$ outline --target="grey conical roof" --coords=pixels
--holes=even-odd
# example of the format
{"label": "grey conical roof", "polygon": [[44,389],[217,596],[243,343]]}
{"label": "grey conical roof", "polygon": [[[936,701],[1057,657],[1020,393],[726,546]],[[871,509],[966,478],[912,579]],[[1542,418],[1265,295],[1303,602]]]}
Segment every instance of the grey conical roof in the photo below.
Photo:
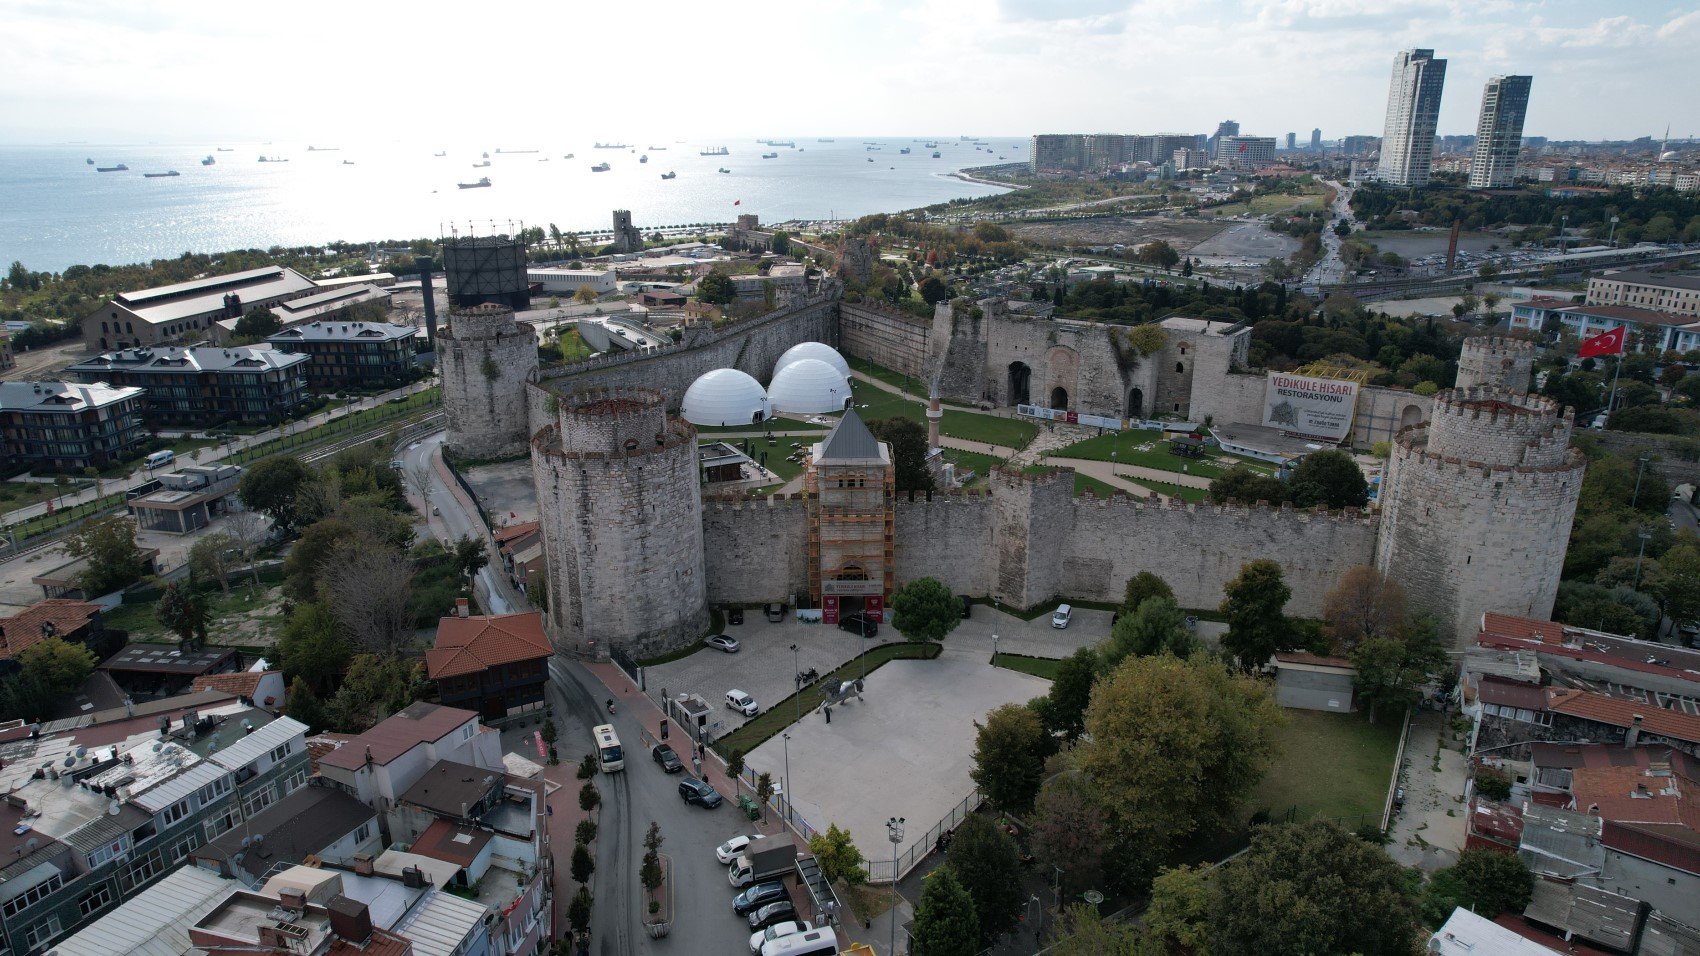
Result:
{"label": "grey conical roof", "polygon": [[841,420],[829,434],[821,446],[821,453],[816,460],[883,460],[880,444],[854,409],[846,410]]}

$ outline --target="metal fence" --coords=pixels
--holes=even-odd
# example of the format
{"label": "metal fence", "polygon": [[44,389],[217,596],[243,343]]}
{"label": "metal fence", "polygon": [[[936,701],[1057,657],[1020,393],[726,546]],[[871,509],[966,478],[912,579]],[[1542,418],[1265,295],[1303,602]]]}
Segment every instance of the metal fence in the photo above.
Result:
{"label": "metal fence", "polygon": [[[767,802],[769,808],[785,823],[793,828],[806,842],[819,832],[815,829],[788,804],[788,795],[781,793],[774,793]],[[741,772],[739,782],[748,787],[751,795],[756,795],[758,788],[757,783],[759,775],[746,765]]]}
{"label": "metal fence", "polygon": [[864,860],[862,864],[869,884],[887,884],[901,879],[917,866],[936,846],[941,834],[956,827],[983,802],[983,796],[977,788],[928,831],[924,837],[911,843],[907,848],[897,855],[896,859]]}

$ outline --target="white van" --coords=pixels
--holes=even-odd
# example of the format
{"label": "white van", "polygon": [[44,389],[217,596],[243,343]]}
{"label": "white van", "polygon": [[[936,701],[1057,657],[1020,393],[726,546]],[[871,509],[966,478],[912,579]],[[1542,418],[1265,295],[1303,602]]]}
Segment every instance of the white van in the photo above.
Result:
{"label": "white van", "polygon": [[1062,629],[1067,628],[1071,620],[1072,614],[1072,607],[1068,604],[1060,604],[1052,616],[1051,623],[1054,628]]}
{"label": "white van", "polygon": [[829,927],[823,927],[813,930],[782,937],[766,942],[760,950],[761,956],[835,956],[839,950],[839,941],[835,931]]}
{"label": "white van", "polygon": [[170,464],[175,460],[175,452],[171,450],[164,450],[151,453],[147,457],[145,461],[145,467],[151,470]]}

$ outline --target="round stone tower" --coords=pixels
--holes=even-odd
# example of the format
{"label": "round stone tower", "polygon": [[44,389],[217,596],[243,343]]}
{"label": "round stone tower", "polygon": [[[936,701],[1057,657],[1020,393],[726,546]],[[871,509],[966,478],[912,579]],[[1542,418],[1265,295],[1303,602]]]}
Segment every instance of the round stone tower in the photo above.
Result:
{"label": "round stone tower", "polygon": [[452,311],[449,326],[437,337],[437,360],[442,379],[443,401],[447,422],[446,448],[469,458],[487,459],[523,454],[528,437],[525,384],[536,379],[539,366],[535,337],[529,327],[519,328],[512,309],[492,303]]}
{"label": "round stone tower", "polygon": [[1581,486],[1584,458],[1570,446],[1572,414],[1547,399],[1492,387],[1447,390],[1436,395],[1431,421],[1406,427],[1397,434],[1382,494],[1382,516],[1377,542],[1377,566],[1404,587],[1414,607],[1435,615],[1445,635],[1462,645],[1474,639],[1485,610],[1546,620],[1551,613]]}
{"label": "round stone tower", "polygon": [[1458,366],[1456,388],[1493,387],[1520,394],[1529,392],[1535,357],[1535,344],[1529,341],[1496,336],[1482,335],[1469,337],[1464,340]]}
{"label": "round stone tower", "polygon": [[663,393],[638,387],[584,390],[554,399],[547,410],[550,420],[530,441],[546,564],[548,632],[560,652],[602,659],[616,645],[634,658],[656,656],[698,641],[709,622],[696,431],[687,421],[668,417]]}

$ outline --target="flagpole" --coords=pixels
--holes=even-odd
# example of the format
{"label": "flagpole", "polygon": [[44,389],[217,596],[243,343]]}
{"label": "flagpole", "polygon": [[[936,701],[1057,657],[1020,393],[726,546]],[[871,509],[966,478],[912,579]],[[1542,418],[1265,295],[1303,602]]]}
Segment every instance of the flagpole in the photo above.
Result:
{"label": "flagpole", "polygon": [[1623,352],[1620,350],[1617,356],[1618,360],[1614,373],[1613,381],[1606,411],[1609,416],[1615,406],[1615,394],[1617,390],[1623,357]]}

